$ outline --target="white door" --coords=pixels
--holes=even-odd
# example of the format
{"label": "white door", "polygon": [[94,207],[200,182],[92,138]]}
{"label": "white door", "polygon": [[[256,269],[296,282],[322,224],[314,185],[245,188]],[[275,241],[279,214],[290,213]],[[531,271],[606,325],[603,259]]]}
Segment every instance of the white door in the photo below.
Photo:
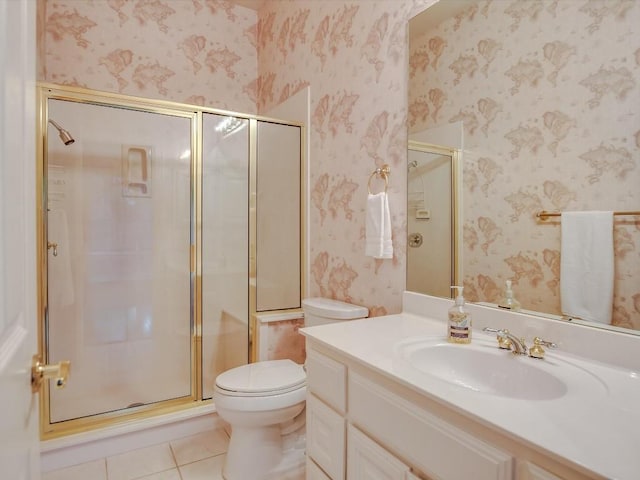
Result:
{"label": "white door", "polygon": [[0,115],[0,477],[14,480],[39,479],[38,414],[38,396],[31,393],[30,380],[31,357],[37,352],[37,336],[35,191],[35,0],[0,0]]}

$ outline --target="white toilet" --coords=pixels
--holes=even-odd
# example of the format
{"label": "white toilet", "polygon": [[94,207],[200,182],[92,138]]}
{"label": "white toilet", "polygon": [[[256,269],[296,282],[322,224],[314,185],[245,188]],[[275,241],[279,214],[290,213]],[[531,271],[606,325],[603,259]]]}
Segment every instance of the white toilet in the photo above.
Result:
{"label": "white toilet", "polygon": [[[213,399],[219,416],[231,425],[231,437],[222,476],[227,480],[296,480],[304,478],[304,432],[306,389],[306,377],[303,367],[290,360],[263,361],[234,368],[217,376]],[[369,309],[342,302],[321,298],[309,298],[302,301],[306,327],[321,325],[340,321],[367,317]]]}

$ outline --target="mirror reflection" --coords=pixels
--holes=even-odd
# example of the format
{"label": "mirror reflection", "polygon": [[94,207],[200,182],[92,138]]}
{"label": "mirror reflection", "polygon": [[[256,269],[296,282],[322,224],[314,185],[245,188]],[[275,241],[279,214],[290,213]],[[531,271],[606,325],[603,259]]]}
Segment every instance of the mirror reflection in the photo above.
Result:
{"label": "mirror reflection", "polygon": [[[639,2],[614,1],[597,3],[580,0],[554,1],[483,1],[442,0],[410,21],[409,114],[410,137],[425,131],[431,142],[461,148],[463,168],[461,274],[467,300],[497,304],[504,300],[506,281],[511,281],[513,294],[525,310],[561,317],[561,216],[542,221],[535,216],[541,211],[636,211],[640,209],[640,169],[638,165],[640,149],[640,46],[637,42],[640,11]],[[613,267],[611,316],[607,324],[630,331],[640,329],[640,216],[613,216]],[[429,274],[429,268],[417,269],[409,246],[408,278]],[[459,135],[450,135],[459,126]]]}
{"label": "mirror reflection", "polygon": [[[456,224],[457,198],[458,155],[455,149],[410,140],[408,150],[407,221],[408,237],[407,260],[411,267],[407,272],[407,290],[438,296],[450,296],[450,285],[456,285],[459,279],[455,253],[458,241]],[[430,274],[424,275],[427,270]]]}

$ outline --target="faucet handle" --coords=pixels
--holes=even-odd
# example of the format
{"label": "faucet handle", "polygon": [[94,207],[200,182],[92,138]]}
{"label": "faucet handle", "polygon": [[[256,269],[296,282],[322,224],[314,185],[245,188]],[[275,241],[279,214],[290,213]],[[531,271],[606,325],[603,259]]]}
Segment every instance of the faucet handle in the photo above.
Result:
{"label": "faucet handle", "polygon": [[535,337],[533,341],[534,345],[529,349],[529,356],[533,358],[539,359],[543,359],[545,354],[545,350],[544,350],[543,346],[549,348],[557,348],[557,345],[555,343],[544,340],[539,337]]}
{"label": "faucet handle", "polygon": [[500,348],[510,348],[508,347],[502,347],[503,342],[506,341],[510,342],[506,336],[508,332],[508,330],[504,329],[498,329],[491,327],[485,327],[484,326],[483,331],[487,332],[496,333],[496,339],[497,339],[500,346]]}
{"label": "faucet handle", "polygon": [[499,331],[497,335],[497,339],[499,348],[509,350],[511,350],[512,346],[512,344],[511,340],[508,335],[510,330],[506,329],[502,329],[504,330]]}
{"label": "faucet handle", "polygon": [[511,350],[512,343],[509,337],[508,338],[509,330],[507,329],[498,329],[490,327],[486,327],[482,330],[488,332],[496,333],[496,338],[498,342],[498,347],[502,349]]}

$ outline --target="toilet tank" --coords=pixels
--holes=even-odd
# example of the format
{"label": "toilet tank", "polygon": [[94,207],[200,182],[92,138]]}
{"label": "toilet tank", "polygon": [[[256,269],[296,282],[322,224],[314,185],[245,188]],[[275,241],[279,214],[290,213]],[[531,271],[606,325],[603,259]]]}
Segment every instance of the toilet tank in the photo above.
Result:
{"label": "toilet tank", "polygon": [[338,322],[340,321],[358,319],[367,317],[369,312],[367,308],[335,300],[317,297],[302,299],[302,307],[304,314],[304,321],[305,327],[315,326]]}

